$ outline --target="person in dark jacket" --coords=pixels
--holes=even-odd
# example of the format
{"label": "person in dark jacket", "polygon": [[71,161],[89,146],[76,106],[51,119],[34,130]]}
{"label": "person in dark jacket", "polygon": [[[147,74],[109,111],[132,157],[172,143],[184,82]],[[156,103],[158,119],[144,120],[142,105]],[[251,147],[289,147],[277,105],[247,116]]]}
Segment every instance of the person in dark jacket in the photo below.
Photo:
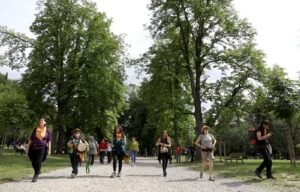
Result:
{"label": "person in dark jacket", "polygon": [[274,134],[270,133],[267,133],[267,129],[268,130],[270,126],[270,122],[267,120],[263,120],[265,121],[262,121],[256,133],[257,139],[257,148],[258,152],[262,155],[264,160],[263,161],[255,171],[256,176],[260,178],[262,178],[261,173],[262,172],[264,168],[266,168],[267,174],[267,179],[275,179],[272,174],[272,149],[270,144],[268,140]]}
{"label": "person in dark jacket", "polygon": [[[112,149],[113,167],[113,172],[111,176],[111,178],[117,177],[121,177],[122,166],[122,162],[125,155],[126,136],[125,135],[120,126],[117,126],[114,132],[112,142]],[[116,174],[117,160],[119,164],[118,170],[118,174]]]}

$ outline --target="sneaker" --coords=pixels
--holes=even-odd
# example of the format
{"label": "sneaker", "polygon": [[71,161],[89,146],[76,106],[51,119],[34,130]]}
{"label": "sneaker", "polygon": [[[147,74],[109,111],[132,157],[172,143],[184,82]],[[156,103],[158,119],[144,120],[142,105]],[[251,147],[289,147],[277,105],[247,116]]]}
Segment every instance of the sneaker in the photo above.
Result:
{"label": "sneaker", "polygon": [[277,179],[271,175],[272,176],[267,176],[267,179]]}
{"label": "sneaker", "polygon": [[211,175],[209,178],[209,181],[215,181],[215,180]]}
{"label": "sneaker", "polygon": [[71,175],[71,178],[75,178],[76,176],[75,172],[74,174],[73,172]]}
{"label": "sneaker", "polygon": [[117,177],[121,177],[121,173],[119,172],[118,171]]}
{"label": "sneaker", "polygon": [[200,172],[200,179],[204,178],[203,177],[203,172]]}
{"label": "sneaker", "polygon": [[37,182],[38,178],[38,174],[35,174],[32,179],[32,182]]}
{"label": "sneaker", "polygon": [[111,178],[117,177],[116,176],[116,172],[113,172],[111,176]]}
{"label": "sneaker", "polygon": [[255,174],[258,178],[262,178],[261,173],[260,172],[256,170],[254,173],[255,173]]}

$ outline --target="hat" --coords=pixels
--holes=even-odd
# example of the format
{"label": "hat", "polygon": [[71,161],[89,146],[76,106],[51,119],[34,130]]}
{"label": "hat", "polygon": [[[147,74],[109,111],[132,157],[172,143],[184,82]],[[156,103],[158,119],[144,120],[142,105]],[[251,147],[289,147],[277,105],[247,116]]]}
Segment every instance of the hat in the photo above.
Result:
{"label": "hat", "polygon": [[205,126],[202,127],[201,132],[204,132],[205,129],[209,130],[210,128],[209,127],[205,125]]}
{"label": "hat", "polygon": [[80,132],[80,130],[81,129],[77,128],[73,130],[73,133],[78,132]]}

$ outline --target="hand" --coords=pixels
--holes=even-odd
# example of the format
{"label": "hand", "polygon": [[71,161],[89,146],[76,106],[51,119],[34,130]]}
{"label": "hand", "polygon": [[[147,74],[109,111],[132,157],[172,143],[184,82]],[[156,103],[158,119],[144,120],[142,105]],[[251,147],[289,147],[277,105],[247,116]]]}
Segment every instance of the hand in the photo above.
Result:
{"label": "hand", "polygon": [[269,138],[273,136],[273,133],[271,131],[268,135],[268,139]]}

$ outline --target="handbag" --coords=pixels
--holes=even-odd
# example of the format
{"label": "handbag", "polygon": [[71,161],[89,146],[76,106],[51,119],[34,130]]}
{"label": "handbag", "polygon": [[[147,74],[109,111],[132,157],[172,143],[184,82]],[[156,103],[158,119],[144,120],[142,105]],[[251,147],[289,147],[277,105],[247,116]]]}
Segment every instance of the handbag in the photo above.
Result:
{"label": "handbag", "polygon": [[169,151],[167,147],[163,146],[161,147],[160,148],[160,152],[163,153],[168,153],[168,151]]}

